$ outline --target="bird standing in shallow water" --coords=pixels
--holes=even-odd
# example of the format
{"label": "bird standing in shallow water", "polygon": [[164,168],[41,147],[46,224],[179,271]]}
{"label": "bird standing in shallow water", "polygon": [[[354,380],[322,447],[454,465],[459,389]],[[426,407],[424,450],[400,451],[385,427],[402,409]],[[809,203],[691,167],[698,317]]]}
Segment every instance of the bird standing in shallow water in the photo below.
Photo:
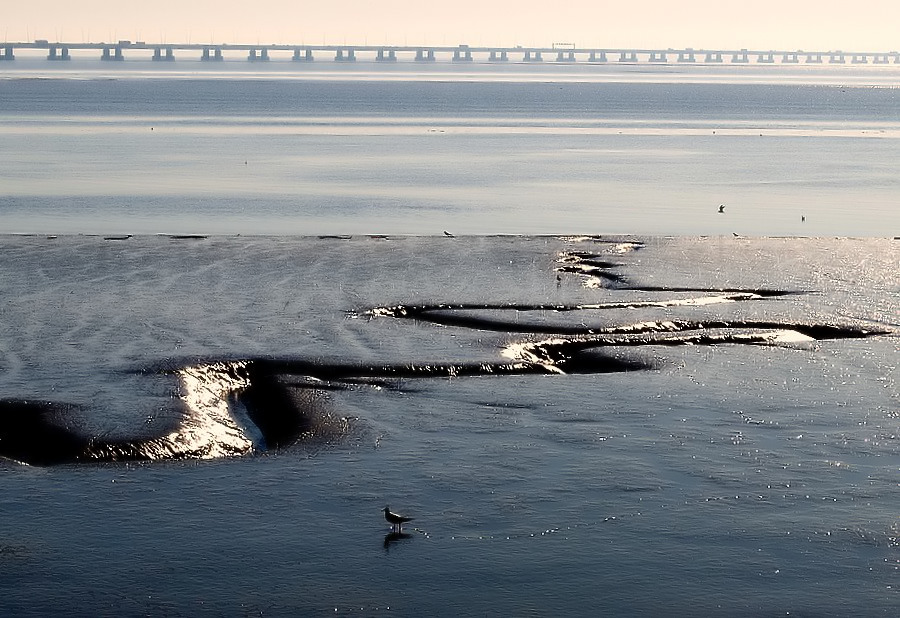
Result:
{"label": "bird standing in shallow water", "polygon": [[402,524],[412,520],[413,518],[400,515],[390,511],[389,506],[385,506],[384,513],[385,520],[392,525],[392,529],[402,533]]}

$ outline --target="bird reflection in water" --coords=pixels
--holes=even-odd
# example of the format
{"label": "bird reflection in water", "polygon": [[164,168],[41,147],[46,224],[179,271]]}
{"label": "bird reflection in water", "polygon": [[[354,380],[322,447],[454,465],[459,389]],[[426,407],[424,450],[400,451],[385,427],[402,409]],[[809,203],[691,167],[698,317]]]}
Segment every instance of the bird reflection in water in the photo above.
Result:
{"label": "bird reflection in water", "polygon": [[385,535],[384,540],[383,546],[385,551],[389,551],[392,545],[400,541],[411,539],[413,535],[409,533],[393,531]]}

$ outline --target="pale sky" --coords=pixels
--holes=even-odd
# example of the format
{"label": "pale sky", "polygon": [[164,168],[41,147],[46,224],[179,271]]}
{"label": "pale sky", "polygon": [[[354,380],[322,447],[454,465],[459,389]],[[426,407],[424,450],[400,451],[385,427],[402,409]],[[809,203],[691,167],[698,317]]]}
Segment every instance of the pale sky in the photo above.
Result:
{"label": "pale sky", "polygon": [[7,41],[19,42],[37,39],[72,42],[108,42],[121,39],[147,42],[333,44],[550,46],[554,43],[572,43],[581,47],[720,48],[888,51],[900,49],[900,0],[868,0],[862,3],[845,0],[556,0],[548,2],[493,0],[338,0],[311,2],[304,0],[225,1],[220,0],[3,0],[0,10],[0,35]]}

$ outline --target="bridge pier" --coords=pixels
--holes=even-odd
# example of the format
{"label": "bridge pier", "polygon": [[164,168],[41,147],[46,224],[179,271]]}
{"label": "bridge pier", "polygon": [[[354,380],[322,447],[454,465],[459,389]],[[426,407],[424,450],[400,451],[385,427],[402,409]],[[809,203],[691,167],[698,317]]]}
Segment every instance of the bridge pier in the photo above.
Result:
{"label": "bridge pier", "polygon": [[101,60],[104,61],[124,61],[124,56],[121,47],[117,46],[113,47],[109,46],[105,46],[102,51]]}
{"label": "bridge pier", "polygon": [[782,57],[782,64],[795,64],[799,62],[799,58],[798,53],[784,53]]}
{"label": "bridge pier", "polygon": [[265,62],[269,60],[268,51],[265,47],[258,50],[254,48],[250,48],[248,55],[248,61],[253,62]]}
{"label": "bridge pier", "polygon": [[680,51],[678,55],[678,62],[686,62],[691,63],[696,62],[695,53],[693,49],[687,47],[687,49]]}
{"label": "bridge pier", "polygon": [[15,59],[13,51],[13,47],[9,46],[0,49],[0,61],[11,61]]}
{"label": "bridge pier", "polygon": [[636,52],[630,52],[622,51],[620,54],[619,62],[629,62],[634,63],[638,62],[638,60]]}
{"label": "bridge pier", "polygon": [[508,62],[508,55],[506,51],[500,51],[500,52],[491,50],[489,58],[489,62]]}
{"label": "bridge pier", "polygon": [[650,53],[649,62],[654,63],[664,63],[668,62],[666,52],[659,51]]}
{"label": "bridge pier", "polygon": [[723,57],[721,52],[707,52],[705,56],[705,63],[723,63]]}
{"label": "bridge pier", "polygon": [[889,54],[875,54],[873,58],[873,64],[889,64]]}
{"label": "bridge pier", "polygon": [[556,62],[576,62],[575,55],[573,51],[558,51],[557,55]]}
{"label": "bridge pier", "polygon": [[201,59],[203,61],[223,61],[223,57],[221,48],[213,48],[205,47],[202,52]]}
{"label": "bridge pier", "polygon": [[336,62],[356,62],[355,49],[351,48],[338,48],[336,52],[335,59]]}
{"label": "bridge pier", "polygon": [[868,56],[864,54],[853,54],[851,62],[854,64],[868,64]]}
{"label": "bridge pier", "polygon": [[834,64],[845,64],[845,55],[841,52],[835,52],[830,54],[829,55],[829,63]]}
{"label": "bridge pier", "polygon": [[608,61],[607,56],[605,51],[598,52],[592,51],[589,57],[588,62],[601,63],[605,63]]}
{"label": "bridge pier", "polygon": [[823,62],[823,58],[821,53],[807,53],[806,56],[806,63],[812,63],[817,64]]}
{"label": "bridge pier", "polygon": [[757,59],[758,63],[770,64],[775,62],[774,57],[774,53],[769,52],[767,53],[762,53],[758,54]]}
{"label": "bridge pier", "polygon": [[[47,59],[51,61],[67,61],[71,59],[69,53],[68,47],[52,45],[49,49]],[[10,52],[11,54],[11,47]]]}
{"label": "bridge pier", "polygon": [[380,48],[376,54],[376,61],[386,62],[393,62],[397,60],[395,50],[385,50],[384,48]]}
{"label": "bridge pier", "polygon": [[152,58],[153,61],[174,61],[175,59],[173,48],[170,46],[165,47],[165,54],[163,54],[163,47],[155,47],[154,52]]}
{"label": "bridge pier", "polygon": [[731,63],[749,63],[749,58],[747,50],[744,49],[739,52],[735,52],[732,56]]}
{"label": "bridge pier", "polygon": [[458,49],[454,50],[453,61],[456,62],[470,62],[473,60],[472,57],[471,52],[467,45],[460,45]]}
{"label": "bridge pier", "polygon": [[302,51],[300,48],[294,48],[293,52],[292,61],[299,62],[310,62],[314,60],[314,58],[312,50],[308,48]]}
{"label": "bridge pier", "polygon": [[525,62],[543,62],[542,54],[539,50],[532,53],[531,51],[527,51],[524,53],[523,60]]}
{"label": "bridge pier", "polygon": [[435,54],[433,49],[427,49],[421,48],[416,50],[415,60],[419,62],[435,62]]}

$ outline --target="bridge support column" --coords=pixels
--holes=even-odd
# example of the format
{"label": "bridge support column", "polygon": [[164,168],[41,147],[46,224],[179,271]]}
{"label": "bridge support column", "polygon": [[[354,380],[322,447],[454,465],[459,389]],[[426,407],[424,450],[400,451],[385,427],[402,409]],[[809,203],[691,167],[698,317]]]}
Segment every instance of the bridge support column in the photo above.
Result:
{"label": "bridge support column", "polygon": [[219,47],[214,48],[204,47],[203,49],[203,53],[199,58],[205,62],[222,62],[222,49]]}
{"label": "bridge support column", "polygon": [[749,58],[748,53],[746,49],[736,52],[732,55],[731,63],[749,63]]}
{"label": "bridge support column", "polygon": [[782,63],[787,64],[795,64],[799,62],[798,53],[785,53],[782,58]]}
{"label": "bridge support column", "polygon": [[101,60],[104,61],[123,61],[124,57],[122,52],[122,48],[117,46],[113,47],[109,46],[105,46],[102,51]]}
{"label": "bridge support column", "polygon": [[815,64],[823,62],[822,53],[810,53],[806,55],[806,63],[815,63]]}
{"label": "bridge support column", "polygon": [[723,57],[721,52],[707,52],[705,56],[705,63],[723,63]]}
{"label": "bridge support column", "polygon": [[202,52],[201,59],[203,61],[223,61],[222,51],[221,48],[213,48],[205,47]]}
{"label": "bridge support column", "polygon": [[154,52],[152,58],[153,61],[174,61],[175,59],[173,48],[169,46],[165,48],[165,54],[163,54],[163,47],[155,47]]}
{"label": "bridge support column", "polygon": [[472,57],[471,52],[468,46],[461,45],[457,50],[454,50],[453,61],[456,62],[470,62],[473,60]]}
{"label": "bridge support column", "polygon": [[868,56],[864,54],[854,54],[852,57],[852,63],[857,64],[868,64]]}
{"label": "bridge support column", "polygon": [[0,61],[11,61],[15,59],[12,46],[7,46],[0,50]]}
{"label": "bridge support column", "polygon": [[889,54],[876,54],[873,58],[873,64],[889,64]]}
{"label": "bridge support column", "polygon": [[774,63],[774,54],[770,52],[768,53],[762,53],[758,54],[757,59],[757,63],[762,63],[769,64]]}
{"label": "bridge support column", "polygon": [[376,61],[386,62],[393,62],[397,60],[395,50],[386,50],[382,48],[377,51],[376,56]]}
{"label": "bridge support column", "polygon": [[508,62],[508,53],[505,51],[491,51],[490,54],[489,61],[494,62]]}
{"label": "bridge support column", "polygon": [[649,62],[654,63],[664,63],[668,62],[667,58],[667,54],[664,52],[651,52],[649,59]]}
{"label": "bridge support column", "polygon": [[636,52],[630,52],[622,51],[620,54],[619,62],[629,62],[634,63],[638,62],[637,56]]}
{"label": "bridge support column", "polygon": [[592,62],[607,63],[607,57],[606,52],[602,51],[601,52],[591,51],[588,62]]}
{"label": "bridge support column", "polygon": [[356,59],[355,54],[355,50],[352,48],[343,49],[345,48],[340,48],[336,51],[335,60],[337,62],[354,62]]}
{"label": "bridge support column", "polygon": [[531,51],[526,51],[523,58],[523,61],[528,62],[543,62],[542,55],[540,51],[536,51],[532,53]]}
{"label": "bridge support column", "polygon": [[829,55],[829,63],[834,64],[845,64],[845,55],[841,52],[836,52]]}
{"label": "bridge support column", "polygon": [[250,48],[248,55],[248,61],[253,62],[265,62],[269,60],[268,51],[265,47],[258,50],[254,48]]}
{"label": "bridge support column", "polygon": [[694,50],[688,47],[687,49],[680,51],[678,57],[678,62],[686,62],[691,63],[696,62],[696,59]]}
{"label": "bridge support column", "polygon": [[[67,61],[71,59],[69,53],[68,47],[52,45],[49,49],[47,59],[53,61]],[[10,52],[11,54],[11,47]]]}
{"label": "bridge support column", "polygon": [[299,62],[309,62],[314,60],[313,53],[311,49],[307,49],[303,50],[299,48],[295,48],[293,51],[292,61]]}

